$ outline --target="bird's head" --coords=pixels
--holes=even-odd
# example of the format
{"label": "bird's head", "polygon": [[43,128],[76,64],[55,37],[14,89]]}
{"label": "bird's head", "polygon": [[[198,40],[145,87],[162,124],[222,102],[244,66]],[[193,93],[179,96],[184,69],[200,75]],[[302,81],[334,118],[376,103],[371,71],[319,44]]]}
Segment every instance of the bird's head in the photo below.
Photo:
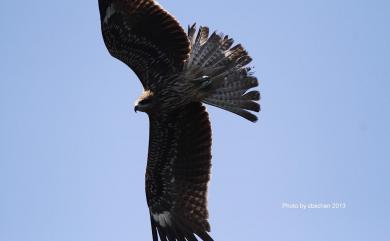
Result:
{"label": "bird's head", "polygon": [[148,90],[146,91],[144,91],[137,101],[136,101],[134,109],[135,112],[140,111],[144,112],[149,113],[152,111],[154,104],[154,95],[152,91]]}

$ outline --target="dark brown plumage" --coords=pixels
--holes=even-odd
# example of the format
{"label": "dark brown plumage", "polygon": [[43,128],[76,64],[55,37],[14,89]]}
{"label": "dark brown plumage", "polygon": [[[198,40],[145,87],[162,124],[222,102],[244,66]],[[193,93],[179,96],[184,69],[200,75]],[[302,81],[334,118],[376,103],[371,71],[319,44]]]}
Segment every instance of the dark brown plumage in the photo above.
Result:
{"label": "dark brown plumage", "polygon": [[[207,184],[209,180],[211,162],[211,130],[208,115],[204,107],[198,101],[181,107],[167,115],[158,118],[150,117],[150,135],[148,161],[146,175],[146,192],[148,203],[152,217],[152,229],[160,229],[160,233],[165,233],[169,238],[169,240],[175,240],[171,237],[191,237],[194,233],[200,236],[207,236],[206,231],[210,231],[210,227],[207,221],[208,216],[206,194],[207,196]],[[168,225],[159,226],[159,222],[154,219],[153,214],[160,213],[164,216],[164,212],[170,212],[167,215],[169,220],[160,222]]]}
{"label": "dark brown plumage", "polygon": [[258,82],[247,65],[252,61],[245,49],[240,44],[233,46],[233,39],[215,32],[210,35],[208,27],[200,27],[198,31],[194,25],[189,27],[187,35],[177,21],[153,0],[98,0],[101,19],[101,25],[104,41],[111,55],[125,63],[136,73],[143,85],[144,91],[135,107],[136,111],[142,111],[148,114],[150,122],[149,148],[145,187],[151,222],[153,240],[172,241],[198,240],[211,241],[207,205],[207,186],[210,178],[211,160],[211,130],[208,115],[202,102],[222,108],[254,122],[258,119],[251,111],[257,112],[261,109],[257,102],[260,98],[259,91],[250,89],[257,86]]}
{"label": "dark brown plumage", "polygon": [[122,61],[130,67],[138,76],[146,89],[151,88],[156,80],[169,74],[179,71],[181,67],[188,55],[190,49],[187,35],[176,20],[152,0],[99,0],[99,5],[102,27],[103,37],[108,50],[112,56]]}

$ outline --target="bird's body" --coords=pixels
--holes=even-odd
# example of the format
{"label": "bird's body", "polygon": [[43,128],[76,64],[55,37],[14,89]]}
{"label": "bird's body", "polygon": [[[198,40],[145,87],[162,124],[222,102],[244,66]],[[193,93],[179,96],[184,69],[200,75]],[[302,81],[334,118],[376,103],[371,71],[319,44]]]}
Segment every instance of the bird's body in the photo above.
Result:
{"label": "bird's body", "polygon": [[143,84],[144,91],[137,102],[135,109],[147,113],[150,121],[149,147],[145,186],[152,227],[153,240],[172,241],[197,240],[196,235],[203,240],[210,241],[207,205],[207,186],[210,178],[211,160],[211,128],[207,112],[201,102],[213,105],[237,114],[251,121],[256,121],[257,117],[247,110],[258,112],[260,108],[257,102],[260,98],[259,91],[247,91],[258,85],[257,79],[253,76],[247,66],[252,60],[241,45],[233,46],[233,40],[225,36],[214,33],[210,35],[207,27],[200,27],[198,31],[194,25],[189,27],[187,35],[175,19],[152,0],[99,0],[103,38],[110,54],[127,64],[136,74]]}

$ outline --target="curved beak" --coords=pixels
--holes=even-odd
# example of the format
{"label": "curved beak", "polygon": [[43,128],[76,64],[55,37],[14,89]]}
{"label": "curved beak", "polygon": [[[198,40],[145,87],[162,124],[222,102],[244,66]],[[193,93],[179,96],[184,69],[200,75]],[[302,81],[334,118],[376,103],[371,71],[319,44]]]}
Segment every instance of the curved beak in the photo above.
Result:
{"label": "curved beak", "polygon": [[134,107],[134,111],[136,112],[140,111],[143,112],[148,112],[151,106],[150,104],[137,103]]}

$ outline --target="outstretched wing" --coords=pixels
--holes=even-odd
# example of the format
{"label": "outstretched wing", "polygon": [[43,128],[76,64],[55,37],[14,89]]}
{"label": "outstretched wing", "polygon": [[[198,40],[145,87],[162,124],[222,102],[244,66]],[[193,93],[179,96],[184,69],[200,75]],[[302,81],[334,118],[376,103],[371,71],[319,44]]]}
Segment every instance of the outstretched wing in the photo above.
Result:
{"label": "outstretched wing", "polygon": [[120,60],[129,66],[134,71],[141,81],[145,89],[153,89],[153,84],[165,76],[176,71],[181,69],[190,50],[189,42],[186,34],[175,18],[168,13],[152,0],[99,0],[99,6],[101,21],[101,25],[104,41],[108,50],[112,56]]}
{"label": "outstretched wing", "polygon": [[207,199],[207,186],[210,178],[211,158],[211,130],[208,115],[202,103],[191,103],[157,119],[150,115],[150,134],[148,160],[146,175],[146,194],[150,212],[153,236],[153,241],[158,241],[158,237],[163,241],[171,241],[198,240],[195,235],[206,241],[213,241],[208,234],[210,227],[208,222]]}

